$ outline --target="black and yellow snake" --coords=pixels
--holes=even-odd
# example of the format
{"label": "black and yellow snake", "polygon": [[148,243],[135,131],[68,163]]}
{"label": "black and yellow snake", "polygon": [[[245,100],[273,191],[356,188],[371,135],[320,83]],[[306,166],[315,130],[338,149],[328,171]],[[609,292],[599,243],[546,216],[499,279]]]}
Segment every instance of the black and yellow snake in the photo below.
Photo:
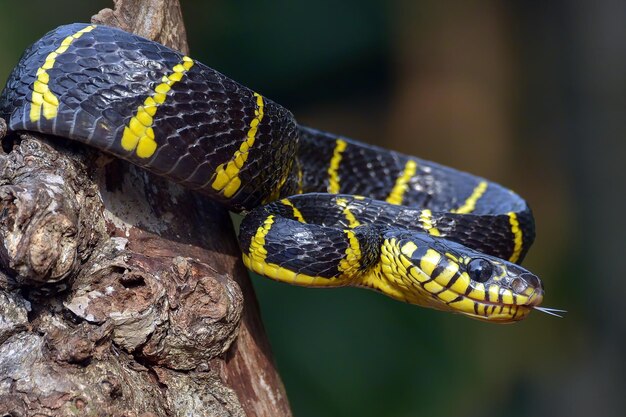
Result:
{"label": "black and yellow snake", "polygon": [[236,212],[248,212],[240,227],[240,243],[246,267],[262,275],[292,284],[321,287],[360,286],[374,289],[399,300],[497,322],[519,321],[543,301],[543,286],[536,276],[519,266],[534,238],[534,220],[526,202],[510,190],[492,182],[450,168],[298,125],[290,111],[198,62],[164,46],[114,28],[73,23],[51,31],[25,51],[0,96],[0,116],[7,120],[10,131],[35,131],[73,139],[103,150],[207,195]]}

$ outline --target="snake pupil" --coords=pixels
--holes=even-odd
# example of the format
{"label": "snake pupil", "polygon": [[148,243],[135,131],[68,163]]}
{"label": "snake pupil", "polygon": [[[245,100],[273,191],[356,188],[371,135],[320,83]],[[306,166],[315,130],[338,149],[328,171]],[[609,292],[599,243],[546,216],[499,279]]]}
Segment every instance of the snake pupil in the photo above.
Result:
{"label": "snake pupil", "polygon": [[472,260],[468,265],[467,270],[469,275],[472,280],[483,283],[487,281],[491,278],[493,272],[493,268],[490,262],[486,260],[481,258],[477,258]]}

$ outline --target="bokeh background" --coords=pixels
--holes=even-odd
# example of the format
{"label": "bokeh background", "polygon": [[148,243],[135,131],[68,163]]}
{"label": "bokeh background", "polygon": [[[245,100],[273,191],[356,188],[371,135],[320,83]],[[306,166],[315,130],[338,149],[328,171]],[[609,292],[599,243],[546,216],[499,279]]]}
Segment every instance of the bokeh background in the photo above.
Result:
{"label": "bokeh background", "polygon": [[[524,264],[543,278],[546,289],[545,305],[569,310],[564,320],[536,313],[516,325],[498,326],[402,304],[368,291],[355,289],[309,290],[254,278],[267,330],[296,417],[387,416],[623,416],[626,408],[625,238],[626,38],[626,2],[615,0],[596,2],[521,0],[435,1],[332,0],[182,1],[193,56],[293,110],[300,122],[480,174],[516,190],[530,202],[537,219],[537,239]],[[25,47],[58,24],[87,20],[110,1],[0,1],[0,84],[4,81]]]}

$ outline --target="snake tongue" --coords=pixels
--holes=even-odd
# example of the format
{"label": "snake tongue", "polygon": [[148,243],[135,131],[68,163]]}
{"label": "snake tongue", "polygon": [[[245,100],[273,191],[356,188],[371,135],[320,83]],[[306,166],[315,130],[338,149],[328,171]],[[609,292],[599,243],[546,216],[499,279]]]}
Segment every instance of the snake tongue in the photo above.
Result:
{"label": "snake tongue", "polygon": [[559,309],[545,307],[533,306],[533,309],[540,311],[546,314],[560,318],[563,318],[565,313],[568,311]]}

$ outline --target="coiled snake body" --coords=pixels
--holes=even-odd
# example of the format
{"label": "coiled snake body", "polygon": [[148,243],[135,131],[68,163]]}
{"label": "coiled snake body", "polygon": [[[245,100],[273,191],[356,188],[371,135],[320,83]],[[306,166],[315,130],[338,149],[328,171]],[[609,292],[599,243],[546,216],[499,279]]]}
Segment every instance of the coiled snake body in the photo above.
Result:
{"label": "coiled snake body", "polygon": [[544,298],[540,279],[519,266],[534,238],[534,220],[526,203],[519,196],[493,182],[429,162],[298,125],[288,110],[198,62],[164,46],[114,28],[74,23],[53,30],[29,48],[13,71],[0,97],[0,116],[5,118],[11,131],[35,131],[73,139],[103,150],[214,198],[235,212],[248,212],[241,225],[239,240],[246,266],[261,275],[298,285],[326,287],[352,285],[372,288],[399,300],[503,323],[522,319]]}

